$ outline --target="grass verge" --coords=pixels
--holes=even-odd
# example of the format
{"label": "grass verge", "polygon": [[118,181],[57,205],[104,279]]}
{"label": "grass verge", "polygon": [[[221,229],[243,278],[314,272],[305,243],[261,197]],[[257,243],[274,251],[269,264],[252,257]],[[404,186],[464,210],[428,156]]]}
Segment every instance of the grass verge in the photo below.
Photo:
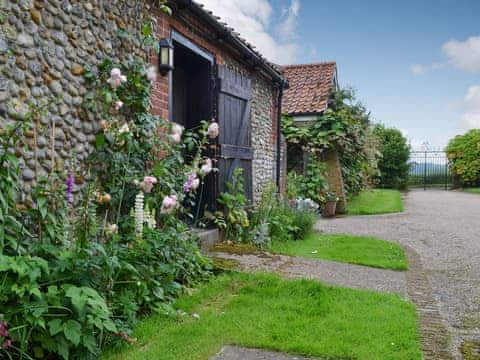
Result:
{"label": "grass verge", "polygon": [[480,188],[465,188],[464,191],[465,192],[477,194],[480,194]]}
{"label": "grass verge", "polygon": [[[133,334],[140,340],[134,345],[112,349],[102,359],[131,360],[161,359],[166,360],[207,360],[221,349],[224,344],[232,344],[254,348],[261,348],[295,354],[333,359],[402,359],[421,359],[418,336],[416,311],[413,304],[395,295],[327,286],[311,280],[285,280],[275,275],[231,273],[219,276],[201,287],[191,296],[185,295],[176,302],[176,308],[181,309],[188,314],[175,318],[157,315],[149,318],[140,323]],[[196,319],[192,314],[199,314]]]}
{"label": "grass verge", "polygon": [[383,214],[401,212],[403,211],[403,203],[401,193],[397,190],[375,189],[362,192],[357,196],[352,198],[348,203],[347,215],[364,215]]}
{"label": "grass verge", "polygon": [[312,233],[304,239],[299,241],[279,242],[273,242],[271,250],[276,253],[313,258],[324,259],[354,264],[364,265],[379,268],[397,270],[408,270],[407,260],[403,249],[397,244],[376,238],[359,236]]}

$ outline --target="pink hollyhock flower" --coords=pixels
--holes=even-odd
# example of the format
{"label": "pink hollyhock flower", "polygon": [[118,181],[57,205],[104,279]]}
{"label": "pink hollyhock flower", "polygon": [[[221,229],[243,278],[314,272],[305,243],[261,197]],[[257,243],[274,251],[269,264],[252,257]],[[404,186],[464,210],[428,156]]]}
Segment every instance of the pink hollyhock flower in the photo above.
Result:
{"label": "pink hollyhock flower", "polygon": [[187,181],[184,183],[183,188],[185,192],[191,192],[189,191],[198,189],[200,182],[200,181],[196,173],[194,172],[193,172],[189,174],[187,178]]}
{"label": "pink hollyhock flower", "polygon": [[163,199],[161,209],[161,213],[164,214],[168,214],[175,210],[179,205],[178,203],[177,196],[175,195],[170,195],[172,196],[167,196]]}
{"label": "pink hollyhock flower", "polygon": [[208,128],[208,135],[211,139],[215,139],[219,134],[219,127],[218,123],[214,122],[210,124]]}
{"label": "pink hollyhock flower", "polygon": [[156,66],[152,65],[148,67],[146,73],[147,79],[152,83],[154,83],[156,81],[157,77],[157,70]]}
{"label": "pink hollyhock flower", "polygon": [[123,107],[124,103],[121,101],[119,100],[115,102],[115,110],[117,110],[117,111],[121,109]]}
{"label": "pink hollyhock flower", "polygon": [[150,193],[153,187],[153,185],[157,183],[157,179],[155,177],[149,176],[147,176],[143,178],[145,179],[140,183],[140,186],[145,193]]}
{"label": "pink hollyhock flower", "polygon": [[210,158],[206,158],[203,165],[201,166],[200,171],[204,176],[208,175],[213,169],[212,161]]}

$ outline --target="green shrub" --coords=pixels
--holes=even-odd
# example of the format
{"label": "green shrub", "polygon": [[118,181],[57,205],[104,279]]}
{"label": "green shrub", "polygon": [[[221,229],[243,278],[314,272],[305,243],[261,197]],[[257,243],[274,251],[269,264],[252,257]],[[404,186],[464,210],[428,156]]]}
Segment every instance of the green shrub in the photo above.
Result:
{"label": "green shrub", "polygon": [[226,182],[227,191],[220,194],[217,200],[222,207],[222,211],[218,211],[211,215],[207,213],[207,218],[211,219],[223,232],[226,240],[238,243],[247,242],[248,240],[250,225],[246,209],[247,203],[247,199],[245,195],[243,168],[236,168],[233,173],[231,182]]}
{"label": "green shrub", "polygon": [[408,162],[410,154],[410,147],[408,144],[407,140],[403,135],[400,130],[393,128],[387,128],[380,124],[375,126],[374,133],[379,139],[379,149],[381,156],[378,165],[380,172],[378,179],[379,185],[383,187],[402,189],[407,187],[409,167]]}
{"label": "green shrub", "polygon": [[477,186],[480,182],[480,129],[473,129],[463,135],[459,135],[451,139],[446,149],[447,155],[450,162],[450,168],[453,173],[460,181],[462,186]]}
{"label": "green shrub", "polygon": [[312,230],[316,220],[317,220],[317,216],[314,212],[307,210],[295,210],[293,213],[293,226],[295,227],[294,238],[296,240],[301,240],[305,238]]}

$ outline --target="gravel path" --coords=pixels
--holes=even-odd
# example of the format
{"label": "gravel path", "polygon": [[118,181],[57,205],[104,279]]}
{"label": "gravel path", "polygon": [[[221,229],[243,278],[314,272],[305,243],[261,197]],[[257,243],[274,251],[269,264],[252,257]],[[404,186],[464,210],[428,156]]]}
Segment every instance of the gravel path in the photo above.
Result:
{"label": "gravel path", "polygon": [[262,271],[269,272],[273,272],[289,278],[302,278],[320,280],[325,283],[335,285],[352,288],[374,290],[395,293],[407,297],[406,277],[404,272],[399,272],[324,260],[268,254],[268,253],[241,255],[226,253],[215,253],[215,257],[236,261],[241,271],[254,272]]}
{"label": "gravel path", "polygon": [[[453,336],[452,346],[456,358],[461,359],[459,348],[463,342],[480,341],[480,196],[466,193],[429,190],[427,191],[411,191],[405,197],[405,212],[400,214],[346,217],[329,220],[322,220],[317,223],[317,229],[329,233],[343,233],[372,236],[394,241],[411,248],[418,253],[433,294],[439,306],[441,316],[445,319]],[[480,359],[480,352],[476,348],[472,352],[472,359]]]}

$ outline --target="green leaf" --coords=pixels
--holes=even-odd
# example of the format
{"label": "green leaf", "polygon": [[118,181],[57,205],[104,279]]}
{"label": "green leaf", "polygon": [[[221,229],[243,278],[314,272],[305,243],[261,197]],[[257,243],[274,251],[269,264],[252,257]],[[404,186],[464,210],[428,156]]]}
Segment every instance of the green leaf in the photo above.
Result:
{"label": "green leaf", "polygon": [[105,143],[105,135],[103,134],[98,134],[96,137],[96,146],[97,148],[101,148]]}
{"label": "green leaf", "polygon": [[115,324],[111,319],[106,319],[103,325],[105,329],[113,333],[117,333],[118,331]]}
{"label": "green leaf", "polygon": [[96,341],[93,335],[91,334],[84,334],[82,338],[82,344],[90,351],[88,352],[94,353],[97,345]]}
{"label": "green leaf", "polygon": [[63,331],[66,338],[72,343],[76,346],[78,346],[80,342],[81,338],[81,324],[78,322],[74,320],[69,320],[63,324]]}
{"label": "green leaf", "polygon": [[62,356],[63,359],[68,360],[69,358],[69,346],[65,339],[63,339],[63,338],[59,340],[57,344],[58,353]]}
{"label": "green leaf", "polygon": [[54,336],[61,332],[63,330],[62,323],[61,319],[55,319],[48,322],[48,326],[50,335]]}

